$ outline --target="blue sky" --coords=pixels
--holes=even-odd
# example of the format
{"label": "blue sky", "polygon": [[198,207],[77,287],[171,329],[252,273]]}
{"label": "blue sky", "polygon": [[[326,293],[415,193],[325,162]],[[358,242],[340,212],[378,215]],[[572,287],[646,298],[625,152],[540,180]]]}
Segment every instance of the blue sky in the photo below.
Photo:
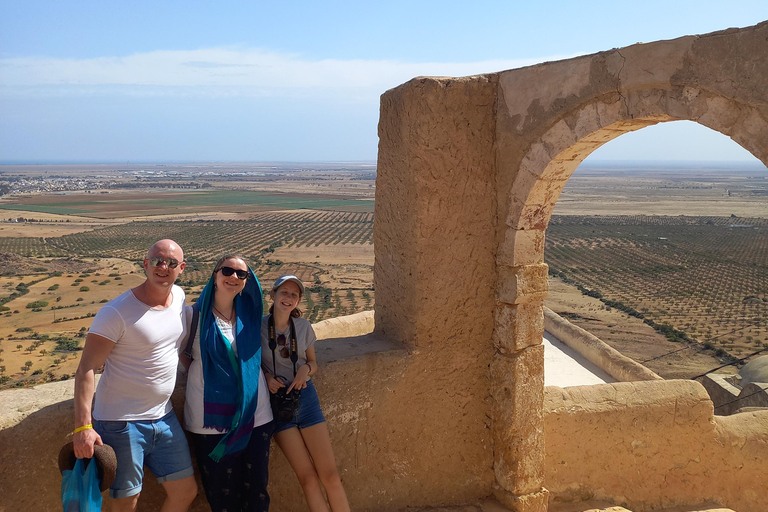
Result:
{"label": "blue sky", "polygon": [[[385,1],[265,2],[249,1],[81,1],[0,0],[0,162],[91,161],[95,162],[204,161],[355,161],[376,159],[379,96],[388,89],[419,75],[461,76],[502,70],[645,42],[752,25],[768,19],[768,1],[617,1]],[[590,159],[645,159],[756,160],[727,138],[693,123],[677,122],[656,126],[623,136],[599,149]]]}

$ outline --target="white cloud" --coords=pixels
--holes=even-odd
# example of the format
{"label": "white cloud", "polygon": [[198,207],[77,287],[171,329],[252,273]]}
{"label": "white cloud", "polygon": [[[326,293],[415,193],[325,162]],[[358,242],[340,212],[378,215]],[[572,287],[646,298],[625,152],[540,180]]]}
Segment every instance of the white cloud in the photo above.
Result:
{"label": "white cloud", "polygon": [[515,68],[571,56],[552,57],[545,59],[495,60],[458,63],[414,63],[386,60],[342,60],[330,59],[315,61],[303,59],[298,55],[277,53],[255,49],[214,48],[185,51],[157,51],[122,57],[107,57],[88,59],[59,59],[43,57],[8,58],[0,59],[0,86],[6,93],[43,95],[74,94],[90,95],[97,91],[111,90],[118,94],[241,95],[289,95],[308,89],[323,90],[332,94],[348,94],[352,91],[372,90],[378,93],[418,76],[466,76]]}

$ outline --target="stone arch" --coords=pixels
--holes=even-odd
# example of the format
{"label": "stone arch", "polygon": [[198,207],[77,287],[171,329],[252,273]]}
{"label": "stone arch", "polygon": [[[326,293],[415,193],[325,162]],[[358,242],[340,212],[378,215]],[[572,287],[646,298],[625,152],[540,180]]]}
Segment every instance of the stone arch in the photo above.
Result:
{"label": "stone arch", "polygon": [[642,101],[630,112],[621,100],[610,103],[601,98],[575,109],[558,121],[530,146],[521,161],[510,191],[507,224],[512,229],[533,230],[546,228],[554,206],[568,179],[584,159],[602,145],[626,133],[664,122],[685,120],[699,123],[731,138],[768,166],[768,151],[759,144],[759,139],[768,135],[768,122],[756,109],[719,95],[713,95],[694,87],[683,87],[675,91],[654,88],[634,92]]}
{"label": "stone arch", "polygon": [[[547,267],[544,263],[544,238],[554,206],[568,179],[584,159],[603,144],[626,133],[664,122],[683,120],[694,121],[728,136],[768,166],[768,97],[741,93],[737,76],[712,73],[713,62],[704,62],[703,71],[690,63],[697,59],[682,55],[699,41],[676,48],[684,39],[632,47],[580,59],[502,73],[500,84],[497,125],[497,173],[499,212],[503,216],[496,255],[497,273],[497,302],[493,337],[496,353],[492,366],[492,381],[501,385],[494,395],[494,467],[498,497],[514,510],[546,510],[542,467],[545,454],[539,396],[543,386],[543,350],[540,345],[543,332],[543,301],[547,293]],[[543,85],[557,90],[549,99],[531,94],[527,102],[504,100],[517,92],[513,89],[529,79],[570,75],[576,81],[579,73],[586,86],[570,91],[554,81]],[[596,68],[604,70],[613,57],[621,59],[621,68],[605,80],[595,82]],[[659,68],[642,69],[653,75],[653,80],[636,80],[639,71],[629,64],[647,60],[655,61]],[[684,71],[669,67],[670,60],[690,66]],[[730,83],[733,87],[713,87],[704,82]],[[743,80],[755,80],[751,64]],[[547,101],[551,112],[542,114],[541,108]],[[760,58],[765,62],[767,55],[763,45]],[[514,415],[506,414],[508,410],[519,411]],[[528,76],[515,77],[516,71]]]}
{"label": "stone arch", "polygon": [[406,345],[418,380],[430,382],[438,392],[429,398],[447,413],[422,441],[437,444],[455,443],[455,432],[464,441],[453,445],[464,463],[441,465],[462,496],[484,496],[491,492],[515,512],[541,512],[547,510],[548,494],[544,486],[544,440],[543,301],[546,296],[548,267],[543,262],[545,232],[552,210],[567,179],[581,160],[602,144],[629,131],[672,120],[692,120],[729,136],[766,164],[768,160],[768,21],[757,26],[628,47],[557,62],[465,78],[416,78],[382,95],[374,231],[376,307],[376,333]]}

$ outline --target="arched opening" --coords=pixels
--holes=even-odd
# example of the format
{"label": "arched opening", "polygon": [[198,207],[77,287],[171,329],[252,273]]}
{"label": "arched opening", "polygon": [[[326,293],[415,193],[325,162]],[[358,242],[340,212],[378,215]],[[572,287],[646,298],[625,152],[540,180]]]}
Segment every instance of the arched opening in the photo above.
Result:
{"label": "arched opening", "polygon": [[[497,350],[491,373],[493,380],[512,375],[502,392],[495,393],[494,408],[499,428],[509,434],[495,445],[494,466],[497,482],[513,496],[538,496],[543,482],[544,455],[528,448],[543,446],[543,402],[538,401],[543,394],[543,349],[540,345],[544,328],[543,302],[548,292],[547,267],[544,263],[545,236],[556,203],[566,183],[581,162],[604,144],[624,134],[664,122],[683,120],[694,121],[730,137],[762,162],[768,162],[768,150],[763,139],[768,132],[768,122],[759,106],[741,103],[704,89],[689,87],[667,89],[650,87],[612,94],[586,101],[559,115],[528,144],[518,160],[512,152],[502,154],[498,161],[501,173],[507,165],[515,171],[506,196],[500,206],[505,222],[496,256],[498,274],[496,320],[494,335]],[[508,408],[522,411],[529,417],[506,419],[501,412]],[[506,460],[523,455],[523,461],[516,465],[509,465]]]}
{"label": "arched opening", "polygon": [[[549,293],[544,305],[663,378],[693,378],[729,362],[734,363],[717,371],[731,375],[768,345],[768,303],[764,283],[768,281],[768,273],[762,263],[768,253],[766,207],[768,170],[758,159],[724,136],[696,123],[678,121],[655,125],[610,141],[586,158],[569,179],[557,203],[547,229],[545,259],[549,267]],[[727,161],[702,160],[701,155],[709,158],[727,156]],[[552,336],[545,334],[545,347],[550,350]]]}

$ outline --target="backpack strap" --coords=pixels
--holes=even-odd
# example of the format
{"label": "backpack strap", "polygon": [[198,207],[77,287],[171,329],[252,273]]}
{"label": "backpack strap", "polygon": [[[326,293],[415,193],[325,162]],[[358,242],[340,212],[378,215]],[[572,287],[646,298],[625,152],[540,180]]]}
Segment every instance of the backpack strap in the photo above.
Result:
{"label": "backpack strap", "polygon": [[192,306],[192,321],[186,342],[185,348],[183,354],[182,362],[187,369],[193,360],[192,353],[192,347],[197,332],[199,320],[200,310],[200,305],[196,301]]}

